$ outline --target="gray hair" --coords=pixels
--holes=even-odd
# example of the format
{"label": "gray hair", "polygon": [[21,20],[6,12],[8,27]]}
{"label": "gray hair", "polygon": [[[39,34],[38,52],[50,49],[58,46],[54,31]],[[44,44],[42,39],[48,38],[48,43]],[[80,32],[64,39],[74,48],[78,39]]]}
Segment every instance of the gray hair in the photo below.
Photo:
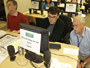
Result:
{"label": "gray hair", "polygon": [[77,19],[81,22],[79,23],[84,23],[85,25],[85,19],[80,15],[76,15],[78,16],[74,17],[74,19]]}

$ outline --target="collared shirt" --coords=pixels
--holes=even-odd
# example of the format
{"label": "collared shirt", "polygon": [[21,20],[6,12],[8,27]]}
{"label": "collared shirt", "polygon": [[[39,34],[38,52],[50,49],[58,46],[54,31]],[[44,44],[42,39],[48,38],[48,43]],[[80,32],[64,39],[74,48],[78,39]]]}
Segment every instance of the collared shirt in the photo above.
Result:
{"label": "collared shirt", "polygon": [[[80,36],[74,32],[74,30],[71,32],[70,37],[70,44],[73,45],[78,46],[79,44],[79,54],[83,56],[87,56],[86,57],[90,56],[90,28],[89,28],[85,26],[84,29],[84,30],[81,36]],[[78,42],[78,40],[79,40],[79,41]]]}
{"label": "collared shirt", "polygon": [[17,18],[18,12],[17,10],[13,15],[11,15],[11,12],[10,15],[13,16],[16,16]]}

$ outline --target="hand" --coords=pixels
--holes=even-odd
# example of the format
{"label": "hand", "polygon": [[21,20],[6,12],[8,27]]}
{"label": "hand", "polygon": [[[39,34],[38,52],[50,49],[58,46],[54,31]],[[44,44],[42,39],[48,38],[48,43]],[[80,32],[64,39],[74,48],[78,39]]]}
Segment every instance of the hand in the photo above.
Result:
{"label": "hand", "polygon": [[19,32],[15,30],[11,31],[14,33],[17,33],[18,35]]}
{"label": "hand", "polygon": [[77,68],[81,68],[81,64],[78,62]]}
{"label": "hand", "polygon": [[81,63],[81,67],[84,68],[85,66],[85,65],[82,61]]}
{"label": "hand", "polygon": [[11,32],[11,30],[9,29],[6,31]]}

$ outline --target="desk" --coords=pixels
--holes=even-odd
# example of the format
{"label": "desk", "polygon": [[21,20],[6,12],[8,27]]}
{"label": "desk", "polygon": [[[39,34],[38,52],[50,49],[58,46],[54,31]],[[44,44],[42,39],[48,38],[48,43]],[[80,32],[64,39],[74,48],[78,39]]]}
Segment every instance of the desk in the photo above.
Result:
{"label": "desk", "polygon": [[[27,59],[24,58],[24,56],[19,56],[18,54],[16,54],[16,58],[15,61],[11,62],[9,57],[8,57],[0,64],[0,68],[34,68]],[[59,54],[59,55],[66,55],[66,56],[69,56],[74,58],[77,59],[78,57],[77,55],[69,55],[69,54],[63,54],[63,50],[64,48],[74,48],[74,49],[78,49],[78,47],[72,45],[68,45],[69,44],[59,43],[59,42],[54,42],[55,43],[61,44],[61,49],[57,50],[56,49],[50,49],[50,50],[52,53]],[[57,58],[59,62],[68,63],[72,65],[72,68],[76,68],[76,65],[77,65],[77,61],[67,57],[64,56],[58,56],[53,54],[51,54],[51,57],[53,57],[53,58]],[[43,66],[41,68],[46,68],[44,67],[44,64],[43,64],[44,62],[39,64],[36,64],[38,67]],[[7,32],[7,33],[18,36],[18,38],[20,38],[19,34],[15,34],[15,33]],[[22,65],[26,64],[25,66],[20,66],[17,64],[18,63]],[[27,61],[29,62],[27,63]],[[15,62],[15,61],[17,61]],[[52,43],[52,42],[51,42]],[[17,63],[16,62],[17,62]],[[27,64],[26,63],[27,63]]]}
{"label": "desk", "polygon": [[36,26],[38,26],[39,27],[41,22],[47,15],[47,11],[43,11],[43,15],[42,16],[40,11],[36,11],[41,14],[34,14],[32,10],[32,13],[30,15],[29,11],[26,12],[22,14],[30,16],[32,16],[36,18]]}
{"label": "desk", "polygon": [[34,14],[32,10],[32,13],[30,15],[29,11],[26,12],[22,14],[27,15],[28,15],[32,16],[36,18],[40,18],[44,19],[46,17],[47,13],[47,11],[43,11],[43,15],[42,16],[40,11],[36,11],[40,14]]}

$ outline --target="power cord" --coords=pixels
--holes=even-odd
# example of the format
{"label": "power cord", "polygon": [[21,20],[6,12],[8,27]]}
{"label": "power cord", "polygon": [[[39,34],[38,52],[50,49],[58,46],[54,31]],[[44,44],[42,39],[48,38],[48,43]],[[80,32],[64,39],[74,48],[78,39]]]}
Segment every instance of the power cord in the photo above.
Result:
{"label": "power cord", "polygon": [[[58,56],[62,56],[67,57],[79,62],[78,60],[69,56],[56,54],[54,53],[50,53]],[[31,61],[30,60],[30,64],[34,67],[36,68],[40,68],[44,65],[42,65],[39,67]],[[16,60],[15,62],[20,66],[26,66],[28,62],[28,59],[27,62],[25,65],[20,65]]]}
{"label": "power cord", "polygon": [[28,59],[27,62],[23,65],[19,64],[16,60],[15,62],[20,66],[26,66],[28,62]]}
{"label": "power cord", "polygon": [[[52,53],[50,53],[54,55],[67,57],[74,60],[80,62],[78,60],[69,56],[63,55]],[[30,64],[34,67],[36,68],[40,68],[44,65],[42,65],[39,67],[31,61],[30,60]],[[15,62],[20,66],[26,66],[28,62],[28,59],[27,62],[25,65],[20,65],[16,60]]]}
{"label": "power cord", "polygon": [[[28,61],[28,59],[26,63],[26,64],[22,65],[20,65],[16,60],[15,62],[20,66],[26,66],[27,65]],[[6,50],[8,50],[2,46],[0,46],[2,48]]]}
{"label": "power cord", "polygon": [[58,56],[62,56],[67,57],[79,62],[78,60],[69,56],[63,55],[56,54],[54,53],[50,53]]}
{"label": "power cord", "polygon": [[31,60],[30,63],[33,67],[38,68],[36,64],[35,66]]}
{"label": "power cord", "polygon": [[45,65],[42,65],[39,67],[31,61],[30,60],[30,64],[34,67],[36,68],[40,68]]}

